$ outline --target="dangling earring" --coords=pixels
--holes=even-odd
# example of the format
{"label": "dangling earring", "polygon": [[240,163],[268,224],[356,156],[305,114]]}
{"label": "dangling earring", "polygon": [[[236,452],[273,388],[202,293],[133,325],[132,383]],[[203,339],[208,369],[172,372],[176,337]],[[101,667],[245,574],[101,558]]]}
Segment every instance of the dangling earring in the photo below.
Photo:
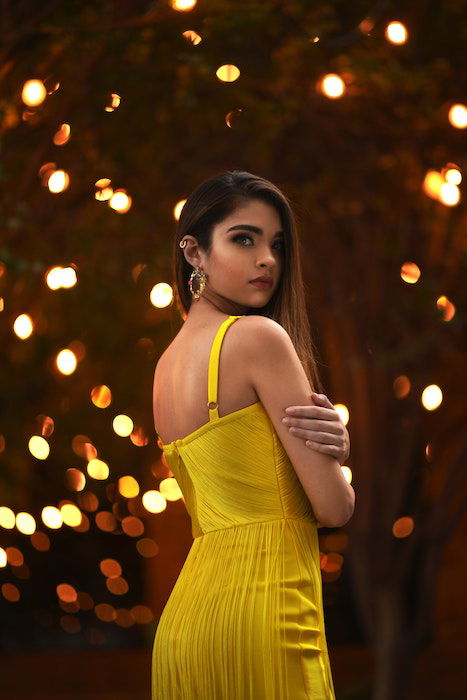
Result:
{"label": "dangling earring", "polygon": [[[197,267],[192,271],[189,281],[189,287],[193,300],[195,301],[199,299],[204,290],[207,278],[206,274],[199,266],[195,266]],[[199,286],[197,291],[193,291],[193,281],[194,277],[197,281]]]}

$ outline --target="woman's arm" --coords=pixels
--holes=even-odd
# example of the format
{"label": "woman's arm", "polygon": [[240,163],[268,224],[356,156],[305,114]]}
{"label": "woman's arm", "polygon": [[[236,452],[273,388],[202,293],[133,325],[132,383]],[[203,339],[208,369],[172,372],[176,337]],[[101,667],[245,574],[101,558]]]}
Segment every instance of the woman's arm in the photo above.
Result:
{"label": "woman's arm", "polygon": [[354,509],[355,497],[354,490],[345,478],[340,465],[335,457],[307,448],[303,439],[295,437],[282,420],[285,408],[289,406],[310,406],[311,387],[302,365],[291,340],[285,329],[273,320],[265,316],[245,316],[241,321],[246,331],[242,335],[242,353],[247,363],[249,379],[266,410],[283,445],[311,504],[316,518],[325,527],[338,527],[344,525],[351,518]]}
{"label": "woman's arm", "polygon": [[335,457],[341,466],[346,463],[350,453],[350,440],[348,431],[338,412],[325,394],[319,394],[312,391],[311,397],[315,405],[295,406],[286,407],[284,416],[285,422],[292,434],[305,440],[306,447]]}

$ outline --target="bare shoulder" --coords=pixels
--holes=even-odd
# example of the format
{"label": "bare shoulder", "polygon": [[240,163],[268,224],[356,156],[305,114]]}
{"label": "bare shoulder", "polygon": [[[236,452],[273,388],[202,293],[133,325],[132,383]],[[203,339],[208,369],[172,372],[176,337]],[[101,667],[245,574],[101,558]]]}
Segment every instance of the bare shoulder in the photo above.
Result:
{"label": "bare shoulder", "polygon": [[290,337],[286,330],[277,322],[273,319],[259,315],[250,315],[242,318],[237,331],[237,335],[248,358],[253,359],[266,353],[273,359],[285,353],[296,353]]}
{"label": "bare shoulder", "polygon": [[286,332],[284,328],[275,320],[262,315],[249,315],[240,317],[242,326],[251,329],[251,332],[257,333],[268,332],[268,331],[273,332],[279,330]]}
{"label": "bare shoulder", "polygon": [[164,364],[167,354],[167,349],[165,349],[159,357],[156,363],[154,371],[154,378],[158,372],[159,371],[160,371]]}
{"label": "bare shoulder", "polygon": [[269,412],[277,414],[288,405],[302,405],[309,404],[311,400],[311,388],[302,364],[291,338],[283,326],[271,318],[257,315],[253,315],[241,319],[237,329],[237,355],[243,359],[249,382]]}
{"label": "bare shoulder", "polygon": [[256,341],[260,341],[283,337],[289,337],[287,331],[275,320],[265,316],[257,315],[249,315],[241,318],[241,323],[239,325],[250,340]]}
{"label": "bare shoulder", "polygon": [[291,432],[282,420],[287,406],[313,406],[310,384],[306,373],[289,335],[280,324],[268,318],[253,316],[242,319],[245,331],[241,340],[246,369],[250,383],[258,396],[312,506],[316,518],[321,524],[332,527],[339,526],[347,522],[350,509],[344,501],[349,490],[338,461],[334,457],[308,449],[303,438]]}

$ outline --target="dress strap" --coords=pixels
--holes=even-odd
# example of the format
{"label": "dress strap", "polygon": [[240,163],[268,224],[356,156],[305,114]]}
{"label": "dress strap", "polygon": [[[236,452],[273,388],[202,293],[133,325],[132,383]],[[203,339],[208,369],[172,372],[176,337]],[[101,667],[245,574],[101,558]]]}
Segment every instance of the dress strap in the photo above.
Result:
{"label": "dress strap", "polygon": [[214,338],[211,348],[208,371],[208,399],[209,421],[219,418],[217,399],[218,389],[218,380],[219,360],[220,350],[225,333],[228,327],[241,316],[235,316],[231,315],[222,322]]}

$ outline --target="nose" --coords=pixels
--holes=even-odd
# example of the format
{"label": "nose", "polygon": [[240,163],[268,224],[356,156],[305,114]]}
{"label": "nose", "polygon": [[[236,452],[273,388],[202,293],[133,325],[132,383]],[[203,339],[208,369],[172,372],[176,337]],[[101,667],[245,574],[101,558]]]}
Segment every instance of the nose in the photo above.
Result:
{"label": "nose", "polygon": [[262,267],[266,266],[271,269],[276,266],[276,260],[274,255],[272,251],[266,246],[264,246],[258,256],[258,261],[257,259],[258,264]]}

